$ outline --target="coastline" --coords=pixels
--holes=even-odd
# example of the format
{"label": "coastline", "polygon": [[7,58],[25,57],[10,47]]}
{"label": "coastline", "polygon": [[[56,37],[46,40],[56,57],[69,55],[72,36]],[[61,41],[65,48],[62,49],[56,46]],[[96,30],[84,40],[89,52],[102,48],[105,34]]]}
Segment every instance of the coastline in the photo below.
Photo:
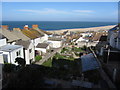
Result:
{"label": "coastline", "polygon": [[103,26],[97,27],[83,28],[69,29],[65,29],[57,30],[47,31],[49,32],[59,34],[64,32],[68,30],[69,31],[76,32],[80,32],[93,31],[106,30],[110,29],[116,26],[117,25],[111,25],[107,26]]}

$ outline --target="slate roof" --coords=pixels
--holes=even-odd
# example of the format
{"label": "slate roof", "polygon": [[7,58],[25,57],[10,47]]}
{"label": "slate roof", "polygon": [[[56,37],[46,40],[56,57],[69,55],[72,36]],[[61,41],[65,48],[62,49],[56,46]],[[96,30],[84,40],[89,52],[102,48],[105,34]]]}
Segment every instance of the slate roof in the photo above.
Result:
{"label": "slate roof", "polygon": [[22,46],[18,45],[5,45],[1,47],[0,46],[0,51],[11,52],[17,49],[22,48]]}
{"label": "slate roof", "polygon": [[12,42],[20,39],[20,38],[13,34],[12,31],[4,29],[5,30],[0,29],[0,33],[9,40],[8,41],[8,42]]}
{"label": "slate roof", "polygon": [[48,40],[55,41],[61,41],[63,39],[59,38],[48,38]]}
{"label": "slate roof", "polygon": [[26,51],[28,49],[31,42],[29,40],[27,41],[20,40],[16,41],[15,45],[22,45],[25,49]]}
{"label": "slate roof", "polygon": [[5,37],[5,36],[0,33],[0,39],[6,38]]}
{"label": "slate roof", "polygon": [[109,30],[110,31],[118,30],[117,29],[118,25]]}
{"label": "slate roof", "polygon": [[103,34],[97,33],[92,39],[92,41],[99,41],[102,35]]}
{"label": "slate roof", "polygon": [[21,40],[26,40],[26,41],[31,39],[29,38],[25,35],[23,34],[21,30],[13,30],[12,33],[17,36],[17,37],[23,39]]}
{"label": "slate roof", "polygon": [[47,43],[40,43],[35,47],[38,48],[47,48],[49,44]]}
{"label": "slate roof", "polygon": [[21,30],[23,34],[27,36],[28,38],[33,39],[38,38],[44,36],[44,34],[39,32],[38,31],[33,29],[28,30],[22,29],[24,30]]}

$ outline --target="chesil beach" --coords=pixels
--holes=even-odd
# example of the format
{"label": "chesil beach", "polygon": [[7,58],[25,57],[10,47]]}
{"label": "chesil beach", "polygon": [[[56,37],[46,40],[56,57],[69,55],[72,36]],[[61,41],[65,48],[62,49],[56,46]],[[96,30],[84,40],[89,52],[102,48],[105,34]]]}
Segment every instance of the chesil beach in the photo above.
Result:
{"label": "chesil beach", "polygon": [[70,29],[64,29],[60,30],[48,31],[52,33],[58,33],[56,34],[62,33],[66,31],[79,32],[93,31],[98,32],[96,31],[103,30],[108,30],[116,26],[117,25],[109,25],[111,26],[106,26],[94,27],[90,28],[92,27],[88,28],[84,28]]}
{"label": "chesil beach", "polygon": [[11,31],[13,28],[19,28],[23,29],[24,25],[28,25],[30,29],[32,25],[35,24],[39,25],[39,28],[44,30],[47,31],[48,31],[52,33],[58,33],[58,34],[68,30],[69,31],[76,32],[80,32],[93,31],[106,30],[114,27],[117,23],[113,22],[87,22],[71,21],[3,21],[2,24],[4,25],[8,25]]}

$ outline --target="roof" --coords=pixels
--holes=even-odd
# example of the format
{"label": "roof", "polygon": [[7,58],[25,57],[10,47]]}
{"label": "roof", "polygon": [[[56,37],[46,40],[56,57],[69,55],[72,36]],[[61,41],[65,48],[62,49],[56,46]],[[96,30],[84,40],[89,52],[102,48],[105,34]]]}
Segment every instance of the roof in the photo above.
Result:
{"label": "roof", "polygon": [[91,39],[94,41],[99,41],[102,35],[103,34],[98,33]]}
{"label": "roof", "polygon": [[23,40],[30,40],[30,38],[29,38],[25,35],[23,34],[21,30],[13,30],[12,33]]}
{"label": "roof", "polygon": [[48,40],[55,41],[61,41],[63,39],[59,38],[48,38]]}
{"label": "roof", "polygon": [[4,39],[6,37],[0,33],[0,39]]}
{"label": "roof", "polygon": [[5,30],[0,29],[0,33],[9,40],[7,41],[9,42],[11,42],[21,39],[15,35],[9,30],[3,29]]}
{"label": "roof", "polygon": [[84,72],[97,69],[100,67],[96,59],[91,52],[90,54],[89,54],[82,56],[81,55],[82,67],[82,72]]}
{"label": "roof", "polygon": [[47,43],[40,43],[35,47],[38,48],[47,48],[49,44]]}
{"label": "roof", "polygon": [[0,51],[11,52],[22,47],[23,46],[17,45],[6,45],[1,47],[0,46]]}
{"label": "roof", "polygon": [[28,49],[31,42],[29,41],[17,40],[19,41],[16,41],[15,45],[22,45],[25,49],[26,51]]}
{"label": "roof", "polygon": [[100,39],[100,41],[107,41],[107,36],[101,36]]}
{"label": "roof", "polygon": [[118,30],[117,29],[118,25],[109,30],[110,31]]}
{"label": "roof", "polygon": [[53,34],[47,31],[45,31],[41,29],[36,29],[38,32],[49,35],[51,35]]}
{"label": "roof", "polygon": [[33,29],[28,30],[22,29],[24,30],[21,30],[23,34],[27,36],[28,38],[33,39],[38,38],[44,36],[44,34],[39,32],[38,31]]}

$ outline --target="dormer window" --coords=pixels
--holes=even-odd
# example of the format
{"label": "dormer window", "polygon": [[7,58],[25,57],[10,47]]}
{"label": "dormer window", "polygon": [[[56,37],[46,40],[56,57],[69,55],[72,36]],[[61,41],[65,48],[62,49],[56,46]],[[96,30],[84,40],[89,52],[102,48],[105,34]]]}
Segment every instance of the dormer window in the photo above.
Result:
{"label": "dormer window", "polygon": [[32,49],[29,49],[29,53],[33,52],[32,51]]}

